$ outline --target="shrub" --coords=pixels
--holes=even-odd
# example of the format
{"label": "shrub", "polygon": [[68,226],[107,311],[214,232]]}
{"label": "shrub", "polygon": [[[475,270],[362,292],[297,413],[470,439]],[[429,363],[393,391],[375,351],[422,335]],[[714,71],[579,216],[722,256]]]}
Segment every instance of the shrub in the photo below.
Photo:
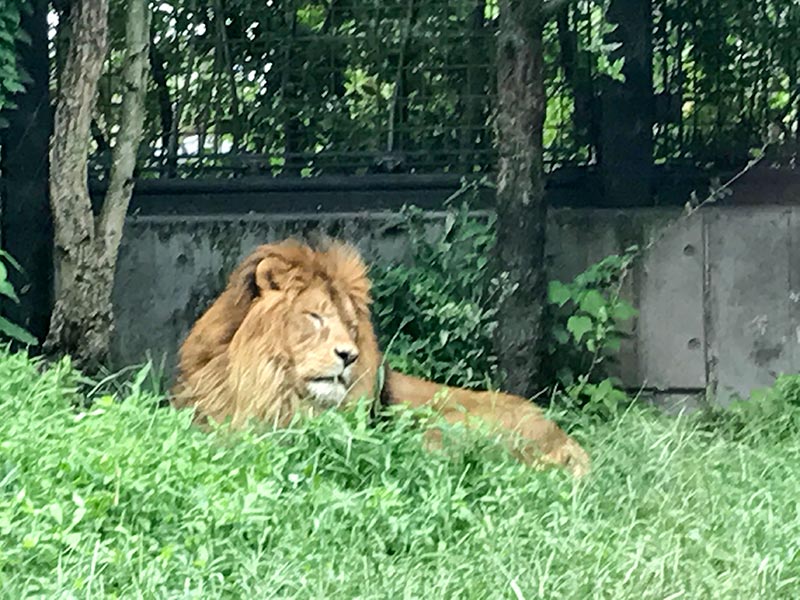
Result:
{"label": "shrub", "polygon": [[[377,265],[373,271],[376,326],[391,367],[442,382],[470,387],[497,386],[501,379],[492,337],[497,324],[497,307],[510,289],[504,278],[493,273],[488,261],[495,243],[494,216],[476,217],[470,214],[467,202],[455,207],[448,207],[442,228],[438,231],[429,228],[421,210],[406,209],[402,224],[410,240],[410,258],[404,265]],[[632,263],[636,250],[634,246],[621,255],[612,255],[590,267],[570,282],[550,282],[545,320],[541,388],[551,388],[558,385],[567,392],[566,399],[581,405],[588,403],[609,409],[627,397],[608,377],[605,369],[619,349],[623,323],[636,314],[634,309],[619,297],[620,279]]]}
{"label": "shrub", "polygon": [[633,245],[621,255],[610,255],[589,267],[571,282],[551,281],[548,288],[549,309],[546,313],[546,336],[542,343],[547,359],[542,361],[544,381],[559,385],[566,393],[565,400],[593,411],[611,414],[628,399],[616,378],[608,377],[608,367],[614,364],[622,341],[628,336],[623,329],[625,323],[637,314],[636,309],[620,297],[622,283],[636,256],[638,248]]}
{"label": "shrub", "polygon": [[469,387],[484,386],[497,380],[497,361],[492,342],[497,309],[503,290],[500,280],[491,276],[488,266],[488,258],[494,243],[494,218],[477,219],[470,216],[467,205],[448,210],[441,231],[430,236],[422,211],[412,208],[405,209],[403,224],[410,239],[410,258],[405,265],[376,265],[373,270],[375,304],[373,311],[376,326],[390,366],[409,373],[435,379],[441,382]]}
{"label": "shrub", "polygon": [[762,440],[766,439],[779,443],[800,437],[800,374],[784,374],[777,377],[772,386],[754,390],[748,398],[734,398],[729,407],[713,406],[704,412],[699,418],[701,424],[718,435],[737,441],[757,439]]}

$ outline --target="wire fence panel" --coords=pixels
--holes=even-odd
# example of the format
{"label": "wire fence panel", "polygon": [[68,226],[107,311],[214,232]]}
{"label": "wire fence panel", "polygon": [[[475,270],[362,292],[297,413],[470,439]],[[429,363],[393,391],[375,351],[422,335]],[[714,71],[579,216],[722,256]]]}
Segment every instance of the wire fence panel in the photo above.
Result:
{"label": "wire fence panel", "polygon": [[[304,176],[382,172],[483,174],[494,169],[492,111],[494,107],[497,0],[167,0],[155,4],[146,141],[142,146],[141,177],[227,177],[260,174]],[[800,3],[781,0],[652,0],[653,81],[655,161],[727,164],[741,160],[777,124],[784,142],[800,143],[800,45],[795,42],[800,27]],[[602,47],[602,10],[595,0],[578,0],[546,25],[545,45],[548,106],[544,135],[547,169],[597,162]],[[98,116],[93,126],[95,175],[101,178],[106,170],[119,112],[120,28],[112,16],[113,46],[101,89]]]}

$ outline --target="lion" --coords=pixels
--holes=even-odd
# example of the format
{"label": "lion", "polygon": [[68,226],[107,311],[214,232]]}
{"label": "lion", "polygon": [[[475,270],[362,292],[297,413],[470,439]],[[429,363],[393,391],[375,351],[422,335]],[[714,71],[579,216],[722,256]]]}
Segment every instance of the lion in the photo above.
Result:
{"label": "lion", "polygon": [[196,422],[229,420],[234,428],[251,419],[271,422],[278,427],[286,427],[297,413],[312,414],[331,409],[346,409],[361,399],[372,399],[374,409],[397,404],[414,410],[427,407],[450,423],[483,424],[500,433],[515,457],[530,465],[560,465],[579,478],[589,471],[589,457],[579,444],[545,416],[540,408],[524,398],[500,392],[470,390],[442,385],[398,372],[385,365],[371,321],[371,286],[366,265],[354,247],[334,240],[317,249],[296,240],[287,240],[257,247],[230,275],[226,288],[194,324],[179,351],[177,379],[172,391],[172,404],[178,408],[194,408]]}

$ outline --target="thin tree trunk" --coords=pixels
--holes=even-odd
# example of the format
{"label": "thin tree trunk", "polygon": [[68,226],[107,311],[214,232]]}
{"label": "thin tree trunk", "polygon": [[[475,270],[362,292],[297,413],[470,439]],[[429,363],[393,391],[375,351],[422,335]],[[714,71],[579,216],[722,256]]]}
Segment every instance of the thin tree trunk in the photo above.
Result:
{"label": "thin tree trunk", "polygon": [[105,250],[115,267],[125,218],[133,189],[133,178],[139,146],[142,138],[145,114],[145,100],[148,68],[150,13],[147,0],[128,0],[128,9],[126,25],[126,56],[123,68],[123,87],[122,116],[120,127],[113,153],[113,163],[109,179],[109,185],[99,223],[98,235],[104,240]]}
{"label": "thin tree trunk", "polygon": [[485,106],[482,100],[486,82],[488,78],[485,69],[476,65],[485,62],[486,44],[484,36],[486,0],[475,0],[471,14],[468,20],[467,34],[472,34],[473,39],[466,49],[467,65],[465,69],[465,81],[463,89],[465,96],[463,100],[462,129],[460,136],[460,162],[464,172],[471,173],[475,164],[479,162],[477,135],[484,128],[486,121]]}
{"label": "thin tree trunk", "polygon": [[231,118],[231,130],[233,141],[231,153],[237,152],[241,141],[242,133],[242,120],[234,67],[225,22],[225,15],[221,0],[214,0],[214,18],[217,36],[215,42],[217,51],[220,55],[221,69],[220,73],[226,73],[230,96]]}
{"label": "thin tree trunk", "polygon": [[498,105],[496,129],[499,158],[497,182],[497,239],[496,258],[500,271],[508,274],[508,284],[516,288],[499,307],[499,324],[496,335],[500,367],[506,375],[505,388],[514,393],[530,397],[536,392],[539,367],[539,355],[537,348],[541,335],[541,324],[545,298],[544,250],[546,209],[544,195],[543,148],[543,128],[546,106],[544,85],[542,40],[543,24],[541,0],[501,0],[497,63]]}
{"label": "thin tree trunk", "polygon": [[70,24],[71,35],[61,79],[50,152],[51,168],[50,184],[51,204],[55,225],[56,301],[45,349],[50,354],[70,354],[77,364],[92,370],[107,361],[113,325],[111,298],[117,257],[125,216],[132,191],[135,161],[143,130],[145,82],[148,56],[150,15],[146,0],[129,0],[126,27],[126,57],[123,69],[123,99],[121,124],[114,148],[108,189],[101,213],[97,218],[93,213],[87,185],[87,164],[91,117],[97,94],[97,85],[108,49],[108,0],[80,0],[73,8]]}
{"label": "thin tree trunk", "polygon": [[284,43],[284,48],[280,81],[281,101],[283,117],[284,153],[284,164],[281,175],[286,176],[300,176],[302,164],[299,155],[302,148],[299,139],[301,128],[298,117],[299,92],[301,86],[296,75],[295,53],[299,50],[295,40],[297,32],[297,11],[294,0],[285,1],[284,16],[285,24],[288,31],[288,41]]}
{"label": "thin tree trunk", "polygon": [[[70,31],[66,48],[66,56],[62,66],[50,148],[50,199],[55,228],[56,302],[45,347],[47,353],[74,351],[79,345],[94,346],[96,336],[102,332],[85,331],[81,321],[93,312],[93,308],[82,304],[82,297],[87,296],[97,269],[93,263],[95,237],[91,203],[87,183],[87,165],[91,118],[97,94],[97,86],[107,52],[107,28],[108,0],[79,0],[72,8],[69,20]],[[89,337],[81,339],[88,332]]]}
{"label": "thin tree trunk", "polygon": [[164,57],[154,42],[154,28],[151,26],[149,56],[150,68],[156,88],[158,101],[161,129],[162,166],[161,171],[162,176],[171,178],[175,177],[175,169],[172,163],[173,151],[173,132],[175,117],[172,98],[170,92],[167,79],[167,72]]}

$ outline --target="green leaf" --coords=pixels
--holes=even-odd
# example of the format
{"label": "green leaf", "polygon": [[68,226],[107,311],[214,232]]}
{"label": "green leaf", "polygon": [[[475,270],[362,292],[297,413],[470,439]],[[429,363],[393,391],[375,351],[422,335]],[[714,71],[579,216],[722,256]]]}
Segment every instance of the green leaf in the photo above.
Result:
{"label": "green leaf", "polygon": [[374,394],[376,398],[380,398],[384,388],[386,376],[386,370],[385,362],[381,362],[377,370],[376,377]]}
{"label": "green leaf", "polygon": [[567,328],[573,335],[578,343],[581,341],[585,334],[591,330],[593,326],[592,320],[588,317],[584,316],[578,316],[572,315],[567,322]]}
{"label": "green leaf", "polygon": [[569,335],[567,331],[563,327],[559,326],[555,326],[552,331],[552,334],[556,341],[562,344],[566,344],[569,340]]}
{"label": "green leaf", "polygon": [[5,79],[2,83],[3,87],[10,93],[14,94],[15,93],[23,92],[25,90],[24,86],[17,81],[9,79]]}
{"label": "green leaf", "polygon": [[596,318],[600,318],[606,307],[607,303],[605,298],[599,291],[592,289],[587,291],[587,292],[581,300],[580,305],[581,310]]}
{"label": "green leaf", "polygon": [[572,386],[575,381],[574,373],[567,367],[561,367],[557,372],[556,376],[563,386],[568,387]]}
{"label": "green leaf", "polygon": [[58,525],[63,525],[63,508],[57,503],[49,505],[48,509],[51,515]]}
{"label": "green leaf", "polygon": [[549,283],[548,288],[548,297],[550,302],[560,307],[570,300],[571,296],[569,288],[559,281],[555,280]]}
{"label": "green leaf", "polygon": [[619,302],[612,308],[612,315],[615,321],[626,321],[636,316],[638,312],[633,306],[625,302]]}
{"label": "green leaf", "polygon": [[0,249],[0,257],[4,259],[4,260],[12,265],[17,271],[22,271],[21,266],[16,259],[4,250]]}
{"label": "green leaf", "polygon": [[13,339],[30,346],[34,346],[38,345],[38,341],[31,334],[21,327],[12,323],[3,317],[0,317],[0,334]]}
{"label": "green leaf", "polygon": [[151,371],[151,366],[149,362],[139,369],[131,385],[131,391],[134,395],[140,393],[141,388]]}
{"label": "green leaf", "polygon": [[609,336],[605,341],[605,345],[607,349],[613,353],[617,353],[620,350],[621,342],[620,338],[611,336]]}
{"label": "green leaf", "polygon": [[1,277],[0,278],[0,296],[4,296],[10,299],[16,303],[19,303],[19,299],[11,283]]}
{"label": "green leaf", "polygon": [[613,389],[612,383],[610,379],[606,378],[597,385],[596,392],[600,398],[604,397],[610,393]]}

